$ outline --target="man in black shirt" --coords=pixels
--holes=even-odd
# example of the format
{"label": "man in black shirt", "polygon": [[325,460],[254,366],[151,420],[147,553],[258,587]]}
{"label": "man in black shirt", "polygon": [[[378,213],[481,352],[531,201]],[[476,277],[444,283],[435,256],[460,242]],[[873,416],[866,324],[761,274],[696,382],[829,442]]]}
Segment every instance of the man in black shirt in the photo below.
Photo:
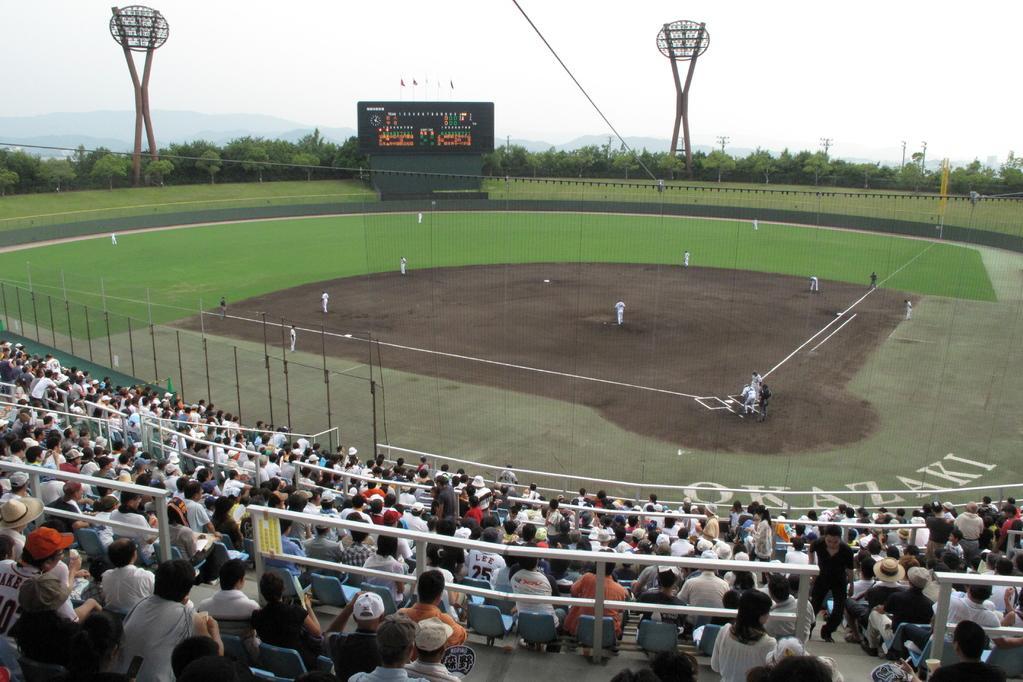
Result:
{"label": "man in black shirt", "polygon": [[961,621],[956,627],[953,640],[954,648],[962,662],[941,667],[929,678],[934,682],[958,682],[962,680],[973,682],[1004,682],[1006,678],[1005,672],[999,668],[981,661],[980,659],[986,643],[986,636],[982,627],[973,621]]}
{"label": "man in black shirt", "polygon": [[[662,566],[658,570],[657,576],[659,589],[645,592],[638,597],[637,601],[644,603],[684,606],[685,604],[675,596],[675,587],[679,580],[679,576],[674,568]],[[652,618],[678,626],[684,622],[685,614],[667,613],[662,613]],[[651,612],[643,612],[642,620],[651,619]]]}
{"label": "man in black shirt", "polygon": [[[360,672],[370,672],[380,665],[381,661],[377,644],[377,630],[384,615],[385,608],[381,597],[375,593],[359,592],[345,607],[328,628],[328,633],[339,633],[332,637],[328,637],[330,658],[333,660],[336,678],[343,681]],[[351,633],[342,633],[349,618],[354,616],[357,628]]]}
{"label": "man in black shirt", "polygon": [[825,610],[825,601],[829,591],[833,599],[833,607],[821,632],[821,637],[824,641],[833,642],[831,635],[840,624],[844,613],[846,599],[852,584],[854,555],[849,546],[842,541],[841,527],[835,525],[830,525],[825,528],[824,537],[814,542],[811,548],[811,556],[819,569],[819,573],[814,582],[811,593],[811,601],[815,614]]}

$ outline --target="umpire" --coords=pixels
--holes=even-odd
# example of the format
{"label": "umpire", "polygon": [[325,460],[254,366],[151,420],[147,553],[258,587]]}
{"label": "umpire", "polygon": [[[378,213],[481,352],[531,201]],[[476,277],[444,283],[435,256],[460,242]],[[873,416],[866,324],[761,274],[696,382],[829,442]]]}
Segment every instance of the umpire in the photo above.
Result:
{"label": "umpire", "polygon": [[761,383],[760,400],[760,417],[758,421],[762,422],[766,419],[768,410],[768,404],[772,394],[769,386],[765,383]]}

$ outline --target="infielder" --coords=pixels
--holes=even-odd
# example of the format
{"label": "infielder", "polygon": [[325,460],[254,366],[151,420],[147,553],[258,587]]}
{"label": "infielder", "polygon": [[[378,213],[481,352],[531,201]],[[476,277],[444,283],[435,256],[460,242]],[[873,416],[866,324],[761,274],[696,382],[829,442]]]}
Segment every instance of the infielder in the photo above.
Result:
{"label": "infielder", "polygon": [[407,267],[407,260],[403,255],[400,259],[400,273],[402,276],[406,275]]}
{"label": "infielder", "polygon": [[615,304],[614,308],[616,312],[617,325],[621,326],[623,324],[625,305],[623,301],[620,301]]}
{"label": "infielder", "polygon": [[876,287],[877,277],[876,272],[872,272],[870,276],[870,288],[872,289],[876,289]]}
{"label": "infielder", "polygon": [[751,379],[750,386],[754,389],[756,397],[759,397],[760,388],[762,384],[763,380],[761,376],[757,371],[753,371],[751,375]]}
{"label": "infielder", "polygon": [[819,292],[819,282],[817,276],[810,276],[810,286],[809,290],[812,292]]}
{"label": "infielder", "polygon": [[912,316],[912,312],[913,306],[911,301],[907,299],[905,302],[905,319],[910,320]]}
{"label": "infielder", "polygon": [[115,233],[111,233],[111,235],[112,245],[116,246],[117,244],[117,238]]}
{"label": "infielder", "polygon": [[222,320],[226,318],[226,310],[227,306],[226,302],[226,298],[222,296],[220,300],[219,305],[220,316]]}
{"label": "infielder", "polygon": [[418,215],[418,224],[421,224],[423,220],[423,216],[422,212],[419,212]]}
{"label": "infielder", "polygon": [[683,255],[683,265],[684,269],[689,267],[690,257],[690,253],[687,249]]}
{"label": "infielder", "polygon": [[290,352],[295,352],[296,346],[296,329],[293,324],[290,328]]}
{"label": "infielder", "polygon": [[321,296],[322,308],[322,312],[326,315],[328,311],[329,294],[324,290]]}

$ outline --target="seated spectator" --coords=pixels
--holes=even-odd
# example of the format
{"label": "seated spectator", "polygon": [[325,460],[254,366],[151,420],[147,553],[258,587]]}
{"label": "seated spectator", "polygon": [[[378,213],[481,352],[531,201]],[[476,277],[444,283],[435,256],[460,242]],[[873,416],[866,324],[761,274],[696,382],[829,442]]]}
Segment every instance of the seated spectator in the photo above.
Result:
{"label": "seated spectator", "polygon": [[205,636],[193,636],[183,640],[174,647],[171,657],[171,667],[175,677],[179,678],[187,666],[194,661],[210,656],[216,657],[221,655],[219,647],[213,639]]}
{"label": "seated spectator", "polygon": [[240,529],[231,512],[236,504],[235,499],[225,494],[224,496],[218,498],[214,504],[214,511],[211,520],[214,530],[222,536],[229,538],[232,546],[236,551],[244,547],[244,540]]}
{"label": "seated spectator", "polygon": [[[657,575],[659,589],[645,592],[638,597],[637,602],[683,606],[684,602],[676,596],[676,590],[680,577],[676,568],[667,566],[660,566]],[[685,619],[685,614],[669,613],[659,613],[643,612],[642,620],[652,619],[662,622],[670,623],[677,626],[682,626]]]}
{"label": "seated spectator", "polygon": [[22,583],[18,595],[19,618],[9,630],[9,635],[15,640],[22,655],[36,662],[66,666],[69,660],[70,644],[80,627],[77,621],[60,614],[58,610],[68,602],[69,587],[52,574],[43,573]]}
{"label": "seated spectator", "polygon": [[417,602],[410,607],[399,610],[399,614],[403,615],[416,622],[433,618],[438,618],[452,628],[452,633],[447,642],[448,647],[460,645],[465,641],[467,635],[465,629],[439,608],[445,588],[444,576],[439,570],[431,569],[421,574],[416,584]]}
{"label": "seated spectator", "polygon": [[442,662],[446,646],[446,641],[453,633],[452,628],[436,618],[432,618],[421,621],[416,624],[414,643],[416,654],[416,660],[404,667],[410,676],[423,678],[433,682],[458,682],[461,678],[451,674]]}
{"label": "seated spectator", "polygon": [[792,540],[792,548],[786,553],[784,562],[790,564],[805,565],[809,563],[809,558],[805,550],[805,541],[803,537],[796,536]]}
{"label": "seated spectator", "polygon": [[771,608],[771,599],[760,591],[747,591],[740,596],[737,615],[734,622],[724,626],[718,634],[712,654],[711,668],[720,674],[722,682],[745,682],[748,670],[765,664],[768,654],[775,648],[776,640],[765,632],[764,628]]}
{"label": "seated spectator", "polygon": [[138,494],[129,492],[120,492],[120,503],[118,508],[110,512],[109,520],[136,526],[141,530],[135,531],[118,528],[118,535],[135,540],[146,563],[151,563],[153,555],[153,544],[157,538],[156,534],[147,532],[156,527],[156,520],[145,515],[141,510],[142,497]]}
{"label": "seated spectator", "polygon": [[[592,567],[571,586],[571,596],[582,598],[594,598],[596,593],[597,577]],[[629,596],[627,590],[615,582],[612,576],[609,574],[604,577],[604,596],[606,600],[626,601]],[[583,615],[593,615],[593,607],[572,606],[565,620],[564,627],[566,632],[575,635],[577,630],[579,617]],[[606,608],[603,615],[612,617],[614,622],[616,637],[620,640],[622,632],[622,614],[620,610]],[[609,562],[606,567],[609,572],[614,570],[614,562]]]}
{"label": "seated spectator", "polygon": [[[512,591],[516,594],[524,594],[548,597],[558,592],[557,586],[552,577],[539,570],[539,561],[538,557],[520,556],[515,559],[518,569],[510,578]],[[553,616],[556,628],[565,618],[565,610],[561,608],[556,608],[549,602],[516,601],[515,610],[519,613],[539,613]]]}
{"label": "seated spectator", "polygon": [[690,654],[675,650],[673,651],[663,651],[656,654],[650,664],[652,671],[659,682],[696,682],[699,671],[699,665],[696,659]]}
{"label": "seated spectator", "polygon": [[[401,575],[407,575],[407,565],[397,557],[398,549],[398,539],[392,536],[380,535],[377,540],[376,553],[368,558],[363,566],[368,569],[373,569]],[[405,583],[393,580],[372,576],[367,576],[364,582],[374,585],[385,587],[390,591],[395,604],[402,604],[405,591]]]}
{"label": "seated spectator", "polygon": [[195,574],[191,564],[183,559],[160,563],[156,570],[153,595],[138,603],[124,622],[124,634],[114,669],[125,672],[136,655],[142,657],[144,661],[135,682],[174,682],[174,676],[171,667],[172,652],[179,642],[190,637],[199,635],[211,637],[223,652],[217,622],[206,613],[196,612],[188,596],[194,584]]}
{"label": "seated spectator", "polygon": [[982,627],[973,621],[962,621],[956,626],[953,637],[953,646],[961,662],[940,667],[930,677],[931,682],[956,682],[967,679],[971,682],[1003,682],[1006,678],[1005,672],[997,667],[981,661],[987,638]]}
{"label": "seated spectator", "polygon": [[922,628],[927,627],[931,619],[933,602],[923,592],[930,583],[930,573],[922,567],[911,567],[907,573],[910,589],[892,593],[887,598],[885,603],[874,608],[868,617],[867,642],[868,648],[876,650],[881,644],[890,642],[894,633],[903,623],[916,624]]}
{"label": "seated spectator", "polygon": [[69,671],[68,682],[133,682],[125,675],[110,671],[115,661],[115,656],[123,635],[123,627],[120,619],[107,612],[95,612],[83,621],[78,631],[71,639],[67,667]]}
{"label": "seated spectator", "polygon": [[260,608],[258,603],[247,596],[243,591],[245,582],[246,568],[244,562],[238,559],[227,560],[220,568],[219,575],[220,590],[198,604],[198,610],[207,613],[219,622],[221,633],[235,635],[245,638],[252,637],[251,615]]}
{"label": "seated spectator", "polygon": [[350,677],[348,682],[399,682],[404,681],[425,682],[424,678],[409,675],[404,668],[413,655],[416,629],[415,623],[408,618],[399,614],[395,614],[387,617],[377,631],[377,643],[381,661],[380,665],[371,672],[360,672]]}
{"label": "seated spectator", "polygon": [[177,678],[177,682],[206,682],[213,680],[220,682],[253,682],[258,679],[252,674],[251,670],[243,665],[232,660],[221,656],[205,656],[189,663]]}
{"label": "seated spectator", "polygon": [[[789,580],[780,574],[772,574],[768,580],[768,592],[773,604],[771,608],[771,614],[796,613],[798,602],[792,595]],[[786,622],[774,619],[769,620],[765,626],[765,632],[779,640],[784,637],[794,637],[804,644],[809,638],[811,629],[814,623],[814,614],[808,601],[804,629],[796,633],[796,622]]]}
{"label": "seated spectator", "polygon": [[280,575],[268,572],[261,577],[259,585],[260,592],[266,603],[263,608],[255,611],[251,617],[252,624],[261,641],[274,646],[293,649],[299,652],[308,669],[316,668],[316,660],[322,649],[321,632],[318,620],[312,609],[310,595],[304,595],[304,607],[296,604],[284,604],[283,599],[284,585]]}
{"label": "seated spectator", "polygon": [[[701,570],[688,576],[679,591],[677,597],[683,604],[702,607],[719,608],[723,597],[730,589],[728,583],[723,579],[719,577],[711,570]],[[689,616],[688,620],[692,622],[696,619]],[[705,558],[711,558],[708,554]]]}
{"label": "seated spectator", "polygon": [[102,574],[102,591],[106,608],[123,613],[130,611],[137,603],[153,593],[154,574],[136,566],[137,550],[134,540],[120,538],[111,544],[107,552],[109,560],[113,567]]}
{"label": "seated spectator", "polygon": [[[473,548],[466,553],[465,566],[467,577],[478,580],[483,580],[493,584],[494,577],[498,571],[506,566],[506,561],[500,554],[488,552]],[[480,539],[484,542],[496,544],[501,540],[501,534],[497,527],[489,527],[482,531]]]}
{"label": "seated spectator", "polygon": [[[333,536],[330,526],[320,525],[313,525],[314,536],[303,544],[307,557],[335,563],[343,563],[343,549],[341,545]],[[341,573],[337,572],[339,578]]]}
{"label": "seated spectator", "polygon": [[[346,680],[356,673],[373,671],[381,663],[377,642],[377,632],[386,611],[382,599],[378,594],[370,592],[358,592],[328,627],[327,633],[339,633],[328,640],[330,644],[329,655],[333,662],[336,677],[340,680]],[[356,627],[354,631],[345,634],[344,629],[349,618],[354,618]]]}
{"label": "seated spectator", "polygon": [[[82,513],[85,496],[85,490],[81,483],[74,481],[68,481],[63,484],[61,497],[47,505],[50,508],[73,513]],[[53,517],[50,521],[59,532],[69,533],[79,528],[89,527],[89,523],[85,521]]]}
{"label": "seated spectator", "polygon": [[16,560],[20,557],[25,544],[25,530],[30,523],[38,518],[43,513],[44,507],[41,501],[35,497],[13,497],[9,499],[0,506],[0,535],[10,538],[14,544],[12,557]]}
{"label": "seated spectator", "polygon": [[[869,615],[873,609],[886,603],[887,599],[896,592],[905,591],[905,587],[901,582],[905,576],[905,570],[898,561],[889,557],[874,563],[873,572],[877,582],[869,588],[861,599],[852,599],[847,601],[846,608],[850,627],[845,641],[854,642],[861,642],[860,629],[866,629]],[[873,655],[877,654],[876,648],[863,643],[868,654]]]}
{"label": "seated spectator", "polygon": [[[349,531],[352,542],[341,552],[341,563],[353,566],[363,566],[368,559],[374,552],[372,540],[368,532],[353,530]],[[345,520],[355,522],[362,522],[369,523],[360,512],[352,511],[346,515]],[[355,575],[354,577],[361,580],[361,576]]]}

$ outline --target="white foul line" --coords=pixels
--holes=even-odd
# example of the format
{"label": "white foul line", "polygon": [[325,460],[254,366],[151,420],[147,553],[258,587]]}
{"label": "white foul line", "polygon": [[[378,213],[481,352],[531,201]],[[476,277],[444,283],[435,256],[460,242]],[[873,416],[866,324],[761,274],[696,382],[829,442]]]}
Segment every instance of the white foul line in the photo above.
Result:
{"label": "white foul line", "polygon": [[826,342],[839,331],[847,324],[853,320],[858,314],[855,313],[850,317],[819,343],[810,350],[810,353],[814,351]]}
{"label": "white foul line", "polygon": [[[813,335],[762,376],[765,378],[771,374],[822,333],[870,295],[876,291],[876,288],[871,288],[862,296],[850,305],[844,310],[838,313],[834,319]],[[880,285],[882,285],[900,272],[917,259],[923,255],[933,247],[937,242],[932,242],[926,247],[880,282]]]}
{"label": "white foul line", "polygon": [[[392,348],[487,364],[593,382],[661,393],[694,399],[698,396],[681,392],[611,380],[592,377],[481,358],[381,341],[373,339],[372,343]],[[333,332],[325,332],[321,329],[295,327],[297,331],[320,333],[333,337],[356,341],[368,342],[368,340],[351,334],[344,334]],[[227,315],[228,318],[257,323],[265,323],[274,326],[283,327],[281,323],[256,319],[235,315]]]}

